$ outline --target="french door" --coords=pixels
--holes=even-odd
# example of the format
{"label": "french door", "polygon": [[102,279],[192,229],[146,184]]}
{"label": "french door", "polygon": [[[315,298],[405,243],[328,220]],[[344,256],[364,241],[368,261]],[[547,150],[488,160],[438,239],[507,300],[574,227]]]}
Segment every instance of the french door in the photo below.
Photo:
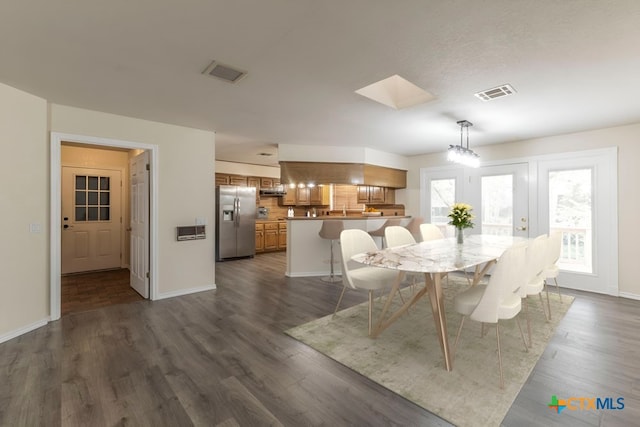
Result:
{"label": "french door", "polygon": [[447,225],[450,206],[455,202],[463,202],[472,205],[476,216],[475,225],[468,233],[498,234],[531,237],[556,231],[563,233],[558,284],[564,287],[618,296],[618,280],[617,257],[618,250],[617,223],[617,149],[611,148],[534,157],[525,162],[490,166],[474,169],[455,167],[421,169],[421,214],[427,221],[437,224],[449,237],[454,235],[452,227]]}
{"label": "french door", "polygon": [[423,181],[428,193],[422,215],[430,222],[438,225],[446,236],[453,236],[454,232],[453,228],[447,225],[449,219],[447,215],[453,203],[462,202],[472,205],[475,218],[473,228],[464,231],[468,234],[489,234],[527,237],[529,233],[529,210],[528,167],[527,163],[507,164],[509,165],[490,166],[474,169],[458,168],[429,172],[423,175]]}

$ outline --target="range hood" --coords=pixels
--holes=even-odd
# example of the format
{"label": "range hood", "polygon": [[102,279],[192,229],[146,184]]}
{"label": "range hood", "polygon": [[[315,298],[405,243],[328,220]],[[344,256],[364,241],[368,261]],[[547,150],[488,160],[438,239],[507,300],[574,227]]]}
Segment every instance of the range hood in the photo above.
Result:
{"label": "range hood", "polygon": [[271,187],[261,188],[259,192],[260,196],[272,196],[276,197],[279,196],[283,196],[286,194],[286,190],[285,190],[283,185],[279,185],[281,186]]}

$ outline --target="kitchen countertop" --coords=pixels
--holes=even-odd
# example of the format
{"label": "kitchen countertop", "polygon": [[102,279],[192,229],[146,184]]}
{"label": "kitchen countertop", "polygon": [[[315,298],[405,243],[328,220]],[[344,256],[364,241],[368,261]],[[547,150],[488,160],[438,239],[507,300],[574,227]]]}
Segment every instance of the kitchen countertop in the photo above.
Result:
{"label": "kitchen countertop", "polygon": [[350,215],[346,216],[330,215],[325,215],[323,216],[312,217],[308,217],[300,216],[296,217],[282,218],[288,220],[302,220],[306,221],[311,220],[333,220],[331,219],[340,220],[369,220],[392,219],[404,219],[411,218],[411,216],[394,216],[396,215],[388,216],[364,216]]}

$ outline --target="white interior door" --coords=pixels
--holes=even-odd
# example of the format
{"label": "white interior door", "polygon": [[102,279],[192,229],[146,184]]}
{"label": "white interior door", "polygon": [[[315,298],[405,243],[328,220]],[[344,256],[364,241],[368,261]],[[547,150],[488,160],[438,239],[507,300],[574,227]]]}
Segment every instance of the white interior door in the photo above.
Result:
{"label": "white interior door", "polygon": [[121,171],[115,170],[70,167],[64,166],[62,170],[62,196],[61,273],[64,274],[121,267]]}
{"label": "white interior door", "polygon": [[130,286],[145,298],[149,298],[149,183],[149,155],[146,151],[130,159],[129,169],[130,181]]}

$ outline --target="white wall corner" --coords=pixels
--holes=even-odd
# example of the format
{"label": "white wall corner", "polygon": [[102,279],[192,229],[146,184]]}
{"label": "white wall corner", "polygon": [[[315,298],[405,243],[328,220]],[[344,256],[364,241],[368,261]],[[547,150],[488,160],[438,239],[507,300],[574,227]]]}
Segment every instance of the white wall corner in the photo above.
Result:
{"label": "white wall corner", "polygon": [[0,343],[2,343],[32,331],[46,325],[50,320],[49,316],[45,318],[38,321],[9,332],[0,336]]}

